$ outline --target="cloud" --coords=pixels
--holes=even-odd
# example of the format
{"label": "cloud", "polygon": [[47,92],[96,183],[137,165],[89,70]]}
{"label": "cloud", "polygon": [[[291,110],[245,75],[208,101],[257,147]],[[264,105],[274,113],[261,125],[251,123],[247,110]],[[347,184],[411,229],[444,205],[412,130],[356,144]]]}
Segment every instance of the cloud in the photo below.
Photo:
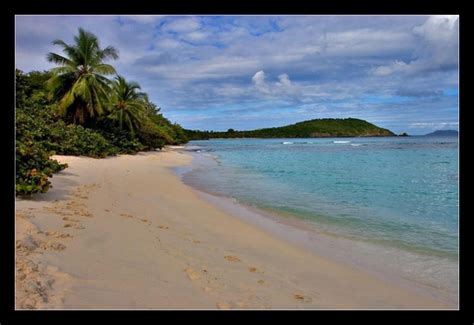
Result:
{"label": "cloud", "polygon": [[253,82],[257,90],[262,93],[266,94],[270,94],[271,92],[270,88],[266,82],[265,79],[265,75],[264,71],[260,70],[261,71],[256,72],[252,78],[252,82]]}
{"label": "cloud", "polygon": [[325,33],[322,38],[324,50],[327,54],[337,56],[361,56],[389,54],[395,52],[400,52],[408,50],[413,44],[413,36],[406,32],[402,31],[379,30],[375,29],[364,28],[352,30]]}
{"label": "cloud", "polygon": [[290,95],[297,95],[298,91],[297,87],[292,83],[287,73],[285,73],[278,76],[278,81],[274,83],[270,84],[266,82],[266,76],[264,71],[260,70],[253,75],[252,81],[256,89],[261,93],[275,97],[282,97]]}
{"label": "cloud", "polygon": [[124,19],[125,20],[131,21],[144,24],[153,24],[158,22],[167,16],[161,15],[131,15],[133,16],[127,15],[122,15],[124,16],[119,16],[119,17]]}
{"label": "cloud", "polygon": [[413,33],[418,36],[422,39],[427,42],[438,44],[442,42],[452,42],[457,36],[458,20],[459,16],[451,15],[452,16],[442,15],[435,16],[431,16],[427,19],[425,23],[420,26],[413,27]]}
{"label": "cloud", "polygon": [[185,38],[192,41],[198,41],[206,39],[208,36],[206,33],[197,31],[194,31],[187,34],[185,34]]}
{"label": "cloud", "polygon": [[398,96],[411,97],[431,97],[444,95],[442,90],[438,90],[418,89],[402,88],[397,90],[395,94]]}
{"label": "cloud", "polygon": [[163,53],[162,53],[147,55],[140,57],[135,61],[135,64],[139,65],[150,66],[155,66],[168,64],[172,62],[173,61],[172,57],[169,53],[165,52]]}
{"label": "cloud", "polygon": [[290,88],[293,86],[290,80],[288,75],[286,73],[278,76],[279,82],[276,83],[277,86],[283,88]]}
{"label": "cloud", "polygon": [[194,17],[187,17],[185,18],[179,18],[169,21],[163,25],[162,29],[163,31],[179,33],[182,32],[190,32],[199,29],[200,25],[199,20]]}
{"label": "cloud", "polygon": [[409,75],[435,72],[458,69],[458,16],[430,16],[422,25],[416,26],[412,29],[412,33],[417,39],[417,46],[412,53],[416,58],[408,62],[398,61],[394,61],[387,65],[380,66],[371,70],[372,74],[376,76],[387,76],[396,73],[403,73]]}
{"label": "cloud", "polygon": [[427,129],[425,128],[434,129],[439,129],[454,128],[458,128],[459,126],[459,122],[417,122],[415,123],[411,123],[411,127],[416,128],[420,128]]}
{"label": "cloud", "polygon": [[395,61],[387,65],[378,67],[373,70],[373,74],[376,76],[387,76],[392,74],[396,72],[403,72],[408,71],[409,67],[410,66],[406,63],[401,61]]}

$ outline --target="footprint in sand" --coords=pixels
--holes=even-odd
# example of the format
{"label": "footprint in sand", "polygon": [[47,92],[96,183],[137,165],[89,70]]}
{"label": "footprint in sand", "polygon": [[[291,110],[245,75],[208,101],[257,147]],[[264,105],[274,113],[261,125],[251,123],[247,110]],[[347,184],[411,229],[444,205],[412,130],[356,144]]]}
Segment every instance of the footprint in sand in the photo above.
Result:
{"label": "footprint in sand", "polygon": [[255,267],[248,267],[248,271],[253,273],[257,271],[257,268]]}
{"label": "footprint in sand", "polygon": [[192,242],[195,244],[197,244],[202,243],[198,240],[193,240]]}
{"label": "footprint in sand", "polygon": [[297,300],[305,302],[311,302],[312,300],[312,298],[310,297],[306,297],[303,293],[299,292],[295,292],[294,294],[293,292],[293,297]]}
{"label": "footprint in sand", "polygon": [[85,227],[79,224],[72,224],[68,223],[63,225],[65,226],[63,227],[67,228],[72,227],[76,229],[85,229]]}
{"label": "footprint in sand", "polygon": [[216,303],[217,308],[220,309],[231,309],[232,306],[228,303],[224,302],[220,302]]}
{"label": "footprint in sand", "polygon": [[41,246],[44,250],[48,250],[61,251],[65,249],[66,247],[66,246],[60,243],[56,242],[44,242]]}
{"label": "footprint in sand", "polygon": [[[54,231],[46,231],[44,234],[49,237],[60,238],[72,238],[73,236],[69,234],[61,233]],[[40,233],[39,231],[38,233]]]}
{"label": "footprint in sand", "polygon": [[79,222],[80,220],[75,219],[67,217],[63,217],[62,220],[67,221],[75,222]]}
{"label": "footprint in sand", "polygon": [[243,302],[239,301],[237,301],[236,304],[239,308],[246,308],[247,306],[247,304]]}
{"label": "footprint in sand", "polygon": [[159,225],[158,228],[163,229],[169,229],[169,227],[167,226]]}
{"label": "footprint in sand", "polygon": [[198,272],[193,269],[189,267],[185,269],[185,271],[188,277],[191,281],[194,281],[200,278],[200,276],[199,272]]}
{"label": "footprint in sand", "polygon": [[120,216],[131,218],[134,218],[134,216],[130,214],[122,213],[121,212]]}
{"label": "footprint in sand", "polygon": [[236,262],[240,262],[240,260],[237,256],[233,256],[229,255],[230,256],[224,256],[225,259],[229,261]]}

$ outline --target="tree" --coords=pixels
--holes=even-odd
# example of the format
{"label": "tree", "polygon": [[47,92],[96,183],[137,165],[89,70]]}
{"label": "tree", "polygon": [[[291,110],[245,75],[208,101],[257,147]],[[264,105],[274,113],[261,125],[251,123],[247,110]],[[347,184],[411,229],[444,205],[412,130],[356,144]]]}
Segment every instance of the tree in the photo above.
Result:
{"label": "tree", "polygon": [[112,107],[112,112],[109,117],[117,121],[121,129],[123,128],[124,121],[129,131],[134,135],[136,129],[140,127],[146,119],[147,98],[146,94],[138,91],[140,87],[138,83],[132,81],[128,82],[121,76],[117,76],[112,85],[112,95],[111,99]]}
{"label": "tree", "polygon": [[65,56],[50,52],[47,56],[48,61],[60,65],[50,71],[54,74],[47,82],[50,98],[58,100],[59,108],[62,114],[71,119],[74,124],[78,123],[83,124],[90,118],[94,118],[104,114],[107,109],[108,95],[110,88],[110,80],[105,77],[107,75],[115,74],[116,72],[113,66],[103,63],[109,59],[118,59],[118,53],[116,49],[110,46],[103,49],[100,47],[98,39],[95,35],[80,28],[79,33],[74,38],[74,44],[70,45],[61,40],[55,40],[52,44],[61,46]]}

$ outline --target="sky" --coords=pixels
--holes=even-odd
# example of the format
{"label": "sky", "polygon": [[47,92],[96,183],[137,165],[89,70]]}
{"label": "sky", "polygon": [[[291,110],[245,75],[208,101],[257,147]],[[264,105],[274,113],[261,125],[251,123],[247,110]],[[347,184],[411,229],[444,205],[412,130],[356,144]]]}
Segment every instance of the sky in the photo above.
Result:
{"label": "sky", "polygon": [[98,36],[101,47],[114,46],[119,52],[119,59],[110,62],[120,75],[137,82],[168,119],[189,129],[212,130],[244,130],[285,125],[314,118],[360,118],[398,133],[423,134],[440,129],[459,129],[458,80],[459,16],[16,16],[16,67],[26,72],[34,70],[47,70],[55,66],[45,60],[48,52],[62,53],[61,48],[52,44],[54,39],[61,39],[70,45],[80,26]]}

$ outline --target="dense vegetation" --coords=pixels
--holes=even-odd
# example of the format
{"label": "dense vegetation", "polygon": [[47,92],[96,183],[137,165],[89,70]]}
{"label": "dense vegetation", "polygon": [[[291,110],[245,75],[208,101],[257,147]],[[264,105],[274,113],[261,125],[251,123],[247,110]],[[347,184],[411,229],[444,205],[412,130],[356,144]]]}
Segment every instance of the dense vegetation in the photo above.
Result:
{"label": "dense vegetation", "polygon": [[305,121],[290,125],[281,127],[267,128],[248,131],[238,131],[231,129],[225,132],[204,131],[190,130],[185,130],[187,137],[191,140],[198,140],[214,138],[302,138],[325,137],[356,137],[379,136],[395,136],[395,134],[386,129],[380,128],[366,121],[352,118],[345,119],[317,119]]}
{"label": "dense vegetation", "polygon": [[153,103],[149,101],[147,94],[140,92],[139,84],[117,75],[114,67],[104,62],[108,60],[118,59],[118,52],[112,47],[101,48],[95,35],[80,29],[71,46],[60,40],[55,40],[53,44],[61,46],[65,56],[50,52],[47,57],[50,62],[56,63],[58,67],[43,72],[33,71],[26,74],[16,69],[16,194],[25,194],[45,192],[52,186],[48,179],[53,173],[68,167],[50,158],[53,154],[78,155],[99,158],[122,153],[133,154],[139,151],[160,148],[167,144],[178,144],[188,142],[184,130],[177,124],[173,124],[160,113],[160,109]]}

